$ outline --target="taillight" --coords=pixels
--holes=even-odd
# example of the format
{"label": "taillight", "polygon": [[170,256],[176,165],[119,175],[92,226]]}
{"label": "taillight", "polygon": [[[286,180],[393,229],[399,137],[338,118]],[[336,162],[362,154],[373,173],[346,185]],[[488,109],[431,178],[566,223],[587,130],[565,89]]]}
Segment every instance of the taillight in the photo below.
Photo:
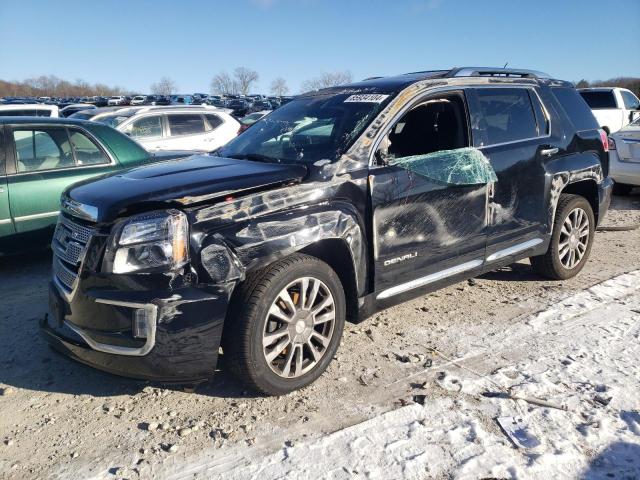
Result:
{"label": "taillight", "polygon": [[608,137],[606,131],[602,129],[598,129],[598,130],[603,147],[604,151],[607,152],[609,151],[609,146]]}
{"label": "taillight", "polygon": [[616,150],[616,145],[615,141],[612,137],[608,137],[608,145],[609,151],[613,151]]}
{"label": "taillight", "polygon": [[238,131],[237,135],[239,135],[243,132],[248,128],[248,125],[241,124],[241,125]]}

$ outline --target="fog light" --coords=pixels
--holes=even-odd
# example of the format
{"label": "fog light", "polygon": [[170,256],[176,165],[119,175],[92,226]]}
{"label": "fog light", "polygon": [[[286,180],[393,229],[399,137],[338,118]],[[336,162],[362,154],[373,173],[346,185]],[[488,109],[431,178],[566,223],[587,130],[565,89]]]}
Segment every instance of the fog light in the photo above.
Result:
{"label": "fog light", "polygon": [[143,308],[134,310],[133,319],[133,336],[136,338],[147,338],[151,329],[151,324],[154,320],[152,312],[146,309]]}

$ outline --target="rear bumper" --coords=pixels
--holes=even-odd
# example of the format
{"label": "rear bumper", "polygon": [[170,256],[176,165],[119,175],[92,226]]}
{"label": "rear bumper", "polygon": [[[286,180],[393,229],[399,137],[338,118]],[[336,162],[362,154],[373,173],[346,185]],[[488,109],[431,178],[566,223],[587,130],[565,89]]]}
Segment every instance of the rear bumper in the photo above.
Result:
{"label": "rear bumper", "polygon": [[[172,382],[198,381],[209,378],[215,371],[224,322],[230,293],[222,288],[205,290],[192,287],[164,293],[143,291],[139,292],[103,291],[89,295],[90,301],[84,300],[81,317],[103,319],[110,313],[121,320],[128,310],[133,320],[135,310],[145,310],[152,322],[146,333],[146,338],[134,338],[132,329],[123,329],[121,323],[116,330],[94,329],[90,327],[91,321],[83,321],[83,326],[73,323],[74,316],[69,310],[74,308],[59,297],[56,287],[52,284],[50,291],[51,305],[62,304],[61,311],[53,311],[41,321],[41,332],[54,349],[80,362],[110,373],[133,378]],[[95,306],[95,312],[90,308],[92,302]]]}
{"label": "rear bumper", "polygon": [[612,191],[614,183],[613,179],[610,177],[605,177],[603,181],[598,185],[598,217],[597,222],[598,224],[602,222],[609,208],[611,201]]}
{"label": "rear bumper", "polygon": [[616,151],[609,152],[610,164],[609,175],[616,183],[640,186],[640,161],[621,161]]}

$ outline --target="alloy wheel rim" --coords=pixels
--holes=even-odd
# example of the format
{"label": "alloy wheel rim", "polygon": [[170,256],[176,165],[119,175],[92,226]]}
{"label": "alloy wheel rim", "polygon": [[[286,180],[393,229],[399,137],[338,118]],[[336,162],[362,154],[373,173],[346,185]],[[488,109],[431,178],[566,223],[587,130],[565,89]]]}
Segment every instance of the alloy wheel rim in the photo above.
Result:
{"label": "alloy wheel rim", "polygon": [[263,355],[272,371],[283,378],[295,378],[311,371],[325,355],[334,333],[336,314],[334,299],[328,287],[319,279],[312,277],[303,277],[293,281],[280,291],[268,310],[262,337]]}
{"label": "alloy wheel rim", "polygon": [[580,208],[574,208],[567,216],[564,221],[561,229],[558,247],[558,254],[561,264],[568,269],[573,269],[581,262],[586,253],[589,241],[590,233],[589,217],[584,209]]}

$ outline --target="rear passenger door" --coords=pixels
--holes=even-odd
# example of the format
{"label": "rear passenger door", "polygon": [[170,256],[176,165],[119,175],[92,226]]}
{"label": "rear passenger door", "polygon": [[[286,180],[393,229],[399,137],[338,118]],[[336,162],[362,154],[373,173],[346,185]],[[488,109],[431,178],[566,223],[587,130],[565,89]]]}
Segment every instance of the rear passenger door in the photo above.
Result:
{"label": "rear passenger door", "polygon": [[213,143],[213,137],[206,135],[206,129],[204,120],[202,114],[186,113],[176,113],[174,114],[167,114],[168,128],[168,132],[171,149],[180,150],[210,151],[216,147],[209,148]]}
{"label": "rear passenger door", "polygon": [[59,212],[59,199],[64,188],[71,184],[87,178],[114,170],[116,164],[101,146],[85,132],[78,129],[47,125],[39,126],[16,125],[8,130],[7,137],[10,143],[11,163],[7,179],[10,206],[16,232],[26,232],[38,230],[52,226]]}
{"label": "rear passenger door", "polygon": [[545,239],[547,212],[545,201],[545,174],[544,163],[553,159],[558,153],[557,146],[551,144],[549,116],[534,88],[520,87],[486,87],[475,89],[468,95],[472,119],[474,145],[481,150],[489,160],[497,176],[497,182],[490,185],[487,201],[487,261],[492,261],[524,251],[542,243]]}

